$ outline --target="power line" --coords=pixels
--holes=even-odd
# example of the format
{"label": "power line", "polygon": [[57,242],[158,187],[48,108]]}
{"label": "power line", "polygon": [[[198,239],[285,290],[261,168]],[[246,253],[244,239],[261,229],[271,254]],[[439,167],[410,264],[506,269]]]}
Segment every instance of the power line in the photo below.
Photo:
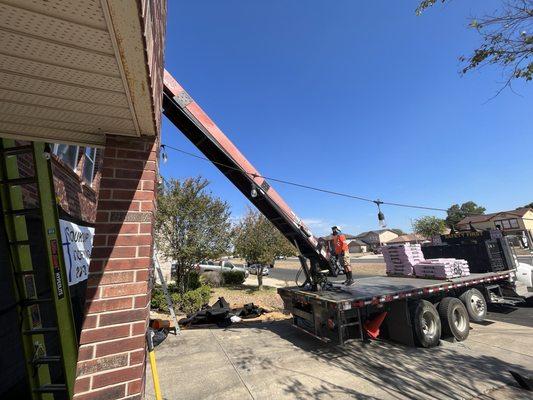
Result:
{"label": "power line", "polygon": [[[248,172],[220,162],[213,161],[207,158],[166,144],[160,145],[164,149],[171,149],[177,152],[205,161],[242,173],[246,174],[254,178],[261,178],[280,183],[292,186],[314,191],[357,200],[376,204],[377,205],[381,204],[398,207],[417,209],[434,211],[447,212],[447,209],[441,208],[408,204],[394,202],[382,201],[378,199],[374,200],[369,198],[335,191],[316,187],[291,181]],[[473,213],[465,213],[466,216],[480,216],[485,214]],[[521,218],[525,220],[533,220],[533,219]]]}

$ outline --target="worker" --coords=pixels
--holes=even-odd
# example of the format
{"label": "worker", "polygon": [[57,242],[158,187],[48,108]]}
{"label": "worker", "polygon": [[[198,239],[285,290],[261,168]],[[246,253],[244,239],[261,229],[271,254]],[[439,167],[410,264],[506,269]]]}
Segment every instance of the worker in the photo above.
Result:
{"label": "worker", "polygon": [[341,232],[340,228],[337,226],[333,226],[332,229],[333,238],[334,246],[334,252],[343,267],[347,280],[343,283],[348,286],[354,283],[351,269],[348,244],[347,244],[345,236]]}

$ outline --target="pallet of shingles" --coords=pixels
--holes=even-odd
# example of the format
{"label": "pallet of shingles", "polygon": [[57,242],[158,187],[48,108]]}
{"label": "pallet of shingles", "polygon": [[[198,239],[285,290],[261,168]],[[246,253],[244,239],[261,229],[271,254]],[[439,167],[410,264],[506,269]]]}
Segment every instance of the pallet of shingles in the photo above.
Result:
{"label": "pallet of shingles", "polygon": [[424,257],[420,245],[403,244],[401,245],[391,245],[382,247],[382,252],[386,266],[386,271],[387,275],[392,275],[413,276],[413,266],[418,263],[424,260]]}
{"label": "pallet of shingles", "polygon": [[415,265],[414,268],[414,273],[416,276],[429,278],[444,279],[450,279],[470,275],[468,264],[466,260],[450,258],[441,258],[439,259],[428,259]]}

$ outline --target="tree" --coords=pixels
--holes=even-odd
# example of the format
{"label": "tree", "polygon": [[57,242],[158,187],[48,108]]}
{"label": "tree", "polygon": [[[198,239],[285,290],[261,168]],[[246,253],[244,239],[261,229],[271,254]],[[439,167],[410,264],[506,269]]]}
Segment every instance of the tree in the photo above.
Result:
{"label": "tree", "polygon": [[172,180],[163,184],[159,190],[158,205],[155,228],[158,252],[166,258],[174,261],[177,265],[175,278],[179,290],[182,294],[186,289],[190,269],[195,264],[206,259],[215,259],[229,252],[232,236],[229,205],[205,190],[210,182],[200,177],[182,180]]}
{"label": "tree", "polygon": [[[499,93],[506,87],[510,85],[513,79],[523,79],[529,82],[533,77],[533,63],[531,59],[533,55],[533,32],[531,32],[531,26],[533,22],[533,2],[529,0],[502,0],[501,10],[480,18],[471,20],[469,26],[480,34],[482,41],[481,45],[473,51],[471,55],[458,57],[465,65],[461,71],[463,75],[471,70],[480,68],[487,65],[496,65],[501,67],[506,78],[505,85],[497,92]],[[422,0],[416,11],[418,16],[426,9],[434,5],[438,0]],[[449,0],[440,0],[443,3]]]}
{"label": "tree", "polygon": [[470,215],[483,215],[486,209],[482,206],[478,206],[474,201],[469,201],[464,203],[460,206],[457,204],[452,205],[447,211],[446,225],[451,228],[456,226],[455,225],[459,222],[466,217]]}
{"label": "tree", "polygon": [[257,273],[259,290],[262,286],[262,275],[264,265],[269,265],[273,263],[276,257],[283,256],[290,256],[296,254],[295,249],[292,245],[272,224],[269,220],[257,211],[248,209],[247,213],[238,224],[235,229],[235,252],[246,260],[250,264],[259,264],[260,266]]}
{"label": "tree", "polygon": [[533,210],[533,202],[530,203],[518,208],[518,209],[525,208],[532,208]]}
{"label": "tree", "polygon": [[446,225],[444,220],[433,216],[425,216],[415,220],[413,224],[413,228],[414,232],[421,235],[426,238],[430,238],[442,234],[446,230]]}

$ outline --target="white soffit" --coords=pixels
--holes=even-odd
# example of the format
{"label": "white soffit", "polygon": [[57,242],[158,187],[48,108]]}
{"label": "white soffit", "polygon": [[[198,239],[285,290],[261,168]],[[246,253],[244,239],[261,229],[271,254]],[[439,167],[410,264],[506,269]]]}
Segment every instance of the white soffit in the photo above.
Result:
{"label": "white soffit", "polygon": [[136,0],[0,0],[0,135],[56,142],[103,145],[107,134],[130,136],[153,135],[156,131],[143,36],[142,23]]}

